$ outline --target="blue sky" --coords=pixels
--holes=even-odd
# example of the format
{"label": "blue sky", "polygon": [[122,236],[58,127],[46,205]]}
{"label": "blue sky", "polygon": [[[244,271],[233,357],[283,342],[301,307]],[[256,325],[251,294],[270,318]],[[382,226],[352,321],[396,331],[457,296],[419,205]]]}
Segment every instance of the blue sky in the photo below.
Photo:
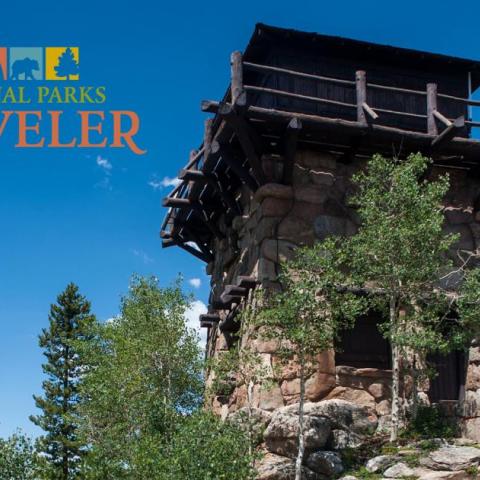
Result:
{"label": "blue sky", "polygon": [[74,2],[24,0],[20,2],[2,1],[0,33],[0,46],[80,46],[81,84],[106,85],[108,99],[105,109],[128,109],[137,111],[142,121],[139,142],[149,153],[138,157],[125,149],[87,150],[14,149],[8,136],[0,139],[0,323],[0,436],[9,435],[19,426],[32,435],[39,433],[28,421],[28,415],[34,412],[32,394],[40,390],[42,354],[37,345],[37,333],[46,325],[49,306],[69,281],[74,281],[91,301],[94,313],[102,320],[117,314],[120,295],[125,292],[132,273],[154,274],[166,285],[181,271],[186,280],[198,279],[195,286],[185,285],[203,301],[207,299],[208,283],[203,264],[178,249],[161,250],[158,232],[164,213],[160,200],[169,189],[161,186],[165,177],[174,177],[187,159],[189,150],[199,145],[205,117],[198,108],[202,99],[220,99],[228,82],[230,52],[245,46],[257,21],[265,23],[460,56],[480,59],[480,37],[478,30],[480,3],[470,0],[459,3],[453,9],[451,3],[426,0],[421,2],[349,1],[336,2],[308,1],[244,1],[240,3],[183,1],[171,2],[105,0]]}

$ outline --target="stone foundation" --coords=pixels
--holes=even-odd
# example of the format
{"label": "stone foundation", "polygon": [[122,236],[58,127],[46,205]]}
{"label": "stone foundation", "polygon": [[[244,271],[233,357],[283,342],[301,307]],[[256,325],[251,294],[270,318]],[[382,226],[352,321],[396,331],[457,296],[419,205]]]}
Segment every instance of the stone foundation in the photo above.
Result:
{"label": "stone foundation", "polygon": [[[306,151],[298,151],[294,165],[292,185],[280,185],[282,164],[279,157],[269,156],[263,158],[264,169],[269,175],[268,181],[253,196],[246,187],[239,193],[244,213],[233,220],[231,227],[220,225],[226,235],[225,240],[217,240],[213,250],[216,254],[215,260],[207,266],[207,271],[212,277],[211,301],[218,300],[226,285],[233,284],[238,275],[255,276],[264,288],[275,288],[280,262],[291,257],[295,249],[301,245],[309,245],[330,235],[350,235],[355,233],[359,223],[355,210],[347,205],[346,200],[351,191],[350,179],[353,173],[365,165],[365,161],[360,158],[348,164],[341,163],[333,154]],[[390,410],[390,371],[336,365],[334,352],[327,352],[318,358],[314,371],[307,380],[306,395],[308,401],[315,402],[327,399],[342,399],[364,407],[380,418],[379,424],[384,425]],[[449,254],[455,264],[459,264],[458,250],[473,251],[480,247],[480,212],[476,212],[477,198],[480,192],[480,180],[464,170],[449,169],[451,188],[445,203],[445,231],[460,234],[460,239]],[[281,367],[278,382],[268,390],[257,384],[254,390],[254,407],[269,412],[296,403],[299,397],[299,379],[295,362]],[[467,380],[463,394],[465,402],[459,409],[465,435],[480,442],[480,349],[475,345],[470,351]],[[213,398],[211,407],[224,418],[246,405],[246,386],[237,384],[228,398]],[[278,367],[277,343],[260,337],[254,340],[253,348],[261,355],[263,363],[270,368]],[[213,356],[228,348],[231,339],[214,327],[210,332],[206,354]],[[450,287],[459,281],[455,274],[444,280]],[[432,172],[433,176],[445,171],[435,167]],[[222,319],[227,312],[219,312]]]}

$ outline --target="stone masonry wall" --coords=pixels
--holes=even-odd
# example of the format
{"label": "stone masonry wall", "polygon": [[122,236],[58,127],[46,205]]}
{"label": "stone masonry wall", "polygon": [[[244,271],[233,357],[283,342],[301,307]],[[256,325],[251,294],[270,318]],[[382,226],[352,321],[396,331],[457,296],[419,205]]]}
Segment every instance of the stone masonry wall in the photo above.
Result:
{"label": "stone masonry wall", "polygon": [[[281,261],[290,257],[297,246],[312,243],[329,235],[350,235],[356,232],[358,221],[355,210],[347,206],[346,199],[351,191],[350,179],[353,173],[365,165],[365,161],[357,159],[349,164],[340,163],[333,154],[299,150],[295,160],[292,185],[287,186],[277,183],[281,175],[281,158],[265,157],[262,162],[270,180],[253,195],[246,188],[240,192],[244,215],[235,218],[231,228],[222,227],[228,237],[215,245],[216,258],[206,269],[212,276],[212,300],[218,299],[226,284],[233,284],[238,275],[253,275],[267,288],[275,284]],[[376,416],[387,419],[389,412],[390,371],[367,368],[359,369],[335,364],[334,352],[326,352],[317,359],[316,370],[305,383],[307,400],[314,402],[324,399],[344,399],[366,407]],[[445,231],[461,234],[460,241],[449,254],[456,264],[460,262],[457,249],[472,251],[480,247],[480,214],[475,211],[475,201],[480,192],[480,181],[466,171],[449,169],[452,186],[445,203]],[[300,384],[296,367],[294,363],[281,368],[281,377],[276,385],[267,390],[257,385],[254,392],[254,406],[265,411],[271,411],[298,401]],[[464,430],[471,437],[480,440],[480,347],[473,346],[470,353],[464,405],[462,411]],[[223,418],[246,405],[246,389],[244,385],[237,385],[228,399],[213,399],[212,408]],[[256,337],[254,347],[261,355],[266,366],[275,366],[279,362],[275,342]],[[216,355],[228,347],[228,340],[216,327],[210,333],[207,349],[207,355]],[[454,284],[458,280],[453,274],[447,281]],[[444,172],[440,169],[434,169],[433,175]]]}

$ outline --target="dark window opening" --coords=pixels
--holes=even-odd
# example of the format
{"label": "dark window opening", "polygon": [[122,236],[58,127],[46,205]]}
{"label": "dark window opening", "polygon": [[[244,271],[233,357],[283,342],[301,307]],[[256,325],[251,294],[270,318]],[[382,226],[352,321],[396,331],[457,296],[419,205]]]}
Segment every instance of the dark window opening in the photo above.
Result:
{"label": "dark window opening", "polygon": [[367,368],[390,369],[390,350],[389,343],[379,331],[378,326],[382,321],[381,316],[377,313],[373,312],[357,319],[353,329],[345,330],[342,334],[336,350],[336,365],[351,366],[357,368]]}
{"label": "dark window opening", "polygon": [[429,355],[428,360],[429,365],[435,370],[436,376],[430,382],[430,388],[428,394],[429,398],[432,403],[437,403],[443,400],[458,400],[461,387],[465,384],[466,371],[465,370],[465,354],[460,351],[454,351],[445,355],[437,354]]}

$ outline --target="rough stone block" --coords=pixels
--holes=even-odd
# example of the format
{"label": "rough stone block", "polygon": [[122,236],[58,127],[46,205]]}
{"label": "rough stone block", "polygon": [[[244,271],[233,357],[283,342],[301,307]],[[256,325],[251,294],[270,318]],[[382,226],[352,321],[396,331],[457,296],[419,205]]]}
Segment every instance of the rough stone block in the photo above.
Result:
{"label": "rough stone block", "polygon": [[375,409],[375,402],[374,398],[371,394],[364,390],[348,388],[339,386],[335,388],[327,395],[326,399],[342,399],[356,404],[360,406],[364,406],[373,410]]}
{"label": "rough stone block", "polygon": [[320,215],[315,219],[314,226],[316,237],[321,240],[325,239],[328,236],[346,236],[353,235],[356,231],[356,226],[352,221],[346,218],[327,215]]}
{"label": "rough stone block", "polygon": [[260,204],[265,198],[270,197],[274,198],[287,200],[293,198],[293,190],[291,186],[275,183],[267,183],[258,188],[254,195],[254,199]]}
{"label": "rough stone block", "polygon": [[294,255],[295,250],[297,246],[295,243],[289,241],[283,240],[276,240],[271,238],[263,240],[261,247],[261,252],[263,256],[269,260],[279,263],[291,259]]}

